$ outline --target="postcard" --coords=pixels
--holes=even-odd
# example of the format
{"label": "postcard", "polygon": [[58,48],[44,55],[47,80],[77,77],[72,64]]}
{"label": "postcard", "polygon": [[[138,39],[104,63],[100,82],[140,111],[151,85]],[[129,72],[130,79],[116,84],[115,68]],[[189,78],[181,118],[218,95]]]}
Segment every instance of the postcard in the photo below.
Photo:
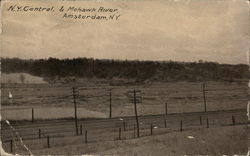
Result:
{"label": "postcard", "polygon": [[1,146],[0,155],[137,155],[141,156],[148,155],[247,155],[249,146],[248,141],[249,127],[249,80],[250,76],[249,65],[249,21],[249,0],[74,0],[1,0],[1,114]]}

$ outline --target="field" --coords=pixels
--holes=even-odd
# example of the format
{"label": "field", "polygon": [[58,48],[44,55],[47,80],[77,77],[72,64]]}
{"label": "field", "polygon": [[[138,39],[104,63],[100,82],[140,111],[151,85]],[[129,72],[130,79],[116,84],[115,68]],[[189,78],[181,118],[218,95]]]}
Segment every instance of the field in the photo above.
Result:
{"label": "field", "polygon": [[[118,86],[111,86],[104,83],[100,83],[96,85],[77,85],[77,105],[79,117],[86,118],[100,118],[109,116],[109,112],[110,98],[108,90],[111,89],[112,113],[112,117],[125,116],[134,116],[134,105],[129,100],[128,91],[141,90],[141,95],[142,99],[141,103],[137,104],[139,115],[144,115],[165,114],[165,104],[167,101],[168,112],[171,113],[194,112],[204,111],[204,100],[202,83],[179,82],[177,83],[155,83],[142,85]],[[34,108],[34,115],[35,119],[66,118],[73,117],[73,108],[74,108],[72,92],[72,85],[61,85],[39,84],[18,84],[16,85],[2,85],[2,93],[1,97],[2,109],[2,118],[14,120],[19,119],[31,119],[31,108]],[[245,109],[248,99],[248,89],[247,82],[232,83],[218,82],[208,82],[205,86],[205,94],[207,109],[209,111],[235,109]],[[9,99],[8,95],[10,91],[13,95],[13,99]]]}
{"label": "field", "polygon": [[[66,155],[79,154],[144,155],[160,155],[201,154],[217,155],[228,154],[245,154],[247,151],[247,124],[246,107],[248,100],[248,87],[246,82],[231,83],[221,82],[207,82],[204,87],[202,83],[181,82],[175,83],[155,83],[140,85],[117,85],[115,86],[100,82],[96,85],[89,84],[87,85],[79,84],[75,86],[76,90],[75,98],[77,102],[78,128],[76,129],[74,119],[74,103],[72,89],[73,85],[60,84],[56,85],[44,84],[24,84],[2,85],[2,109],[1,107],[2,122],[1,133],[4,149],[9,152],[14,152],[22,154],[29,154],[28,150],[24,148],[24,143],[34,155],[47,154],[62,154]],[[142,92],[137,93],[138,100],[137,107],[139,117],[140,133],[140,139],[136,135],[136,123],[134,115],[134,104],[130,102],[133,96],[129,93],[135,89]],[[109,119],[109,115],[110,99],[112,104],[112,119]],[[207,111],[204,111],[204,102],[206,102]],[[10,91],[14,98],[8,98]],[[32,107],[33,109],[33,122],[32,119]],[[111,88],[111,97],[109,91]]]}
{"label": "field", "polygon": [[[110,136],[114,137],[117,133],[113,131],[113,134],[108,131],[101,135],[106,137],[104,140],[94,141],[92,137],[88,143],[84,143],[84,136],[80,135],[81,136],[59,137],[51,138],[50,142],[50,146],[48,149],[46,138],[27,140],[23,142],[34,155],[45,155],[49,154],[54,155],[79,155],[84,154],[107,155],[185,155],[183,154],[192,155],[231,155],[235,154],[244,155],[247,153],[249,128],[245,125],[240,125],[236,126],[212,127],[209,128],[199,127],[190,129],[186,129],[181,132],[177,130],[175,131],[165,131],[162,129],[155,129],[152,136],[150,136],[150,130],[141,131],[144,135],[137,139],[131,138],[125,139],[123,135],[121,141],[117,138],[112,139],[107,137]],[[29,153],[17,140],[13,149],[17,154],[28,155]],[[11,152],[10,151],[9,143],[2,143],[5,151]]]}
{"label": "field", "polygon": [[1,73],[1,83],[22,83],[23,80],[23,83],[28,83],[44,84],[48,83],[44,81],[42,77],[33,76],[27,73]]}

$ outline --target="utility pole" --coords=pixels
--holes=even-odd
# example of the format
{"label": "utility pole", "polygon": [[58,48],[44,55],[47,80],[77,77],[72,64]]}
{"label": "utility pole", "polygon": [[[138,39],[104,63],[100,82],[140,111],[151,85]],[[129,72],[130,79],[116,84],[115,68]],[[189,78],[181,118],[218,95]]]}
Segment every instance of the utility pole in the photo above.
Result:
{"label": "utility pole", "polygon": [[136,92],[134,89],[134,102],[135,112],[137,127],[137,137],[139,138],[140,137],[139,132],[139,124],[137,110],[137,105],[136,96]]}
{"label": "utility pole", "polygon": [[142,91],[136,90],[132,91],[134,92],[130,92],[128,93],[133,93],[133,97],[130,98],[130,100],[133,104],[134,103],[135,114],[137,127],[137,137],[139,138],[140,137],[139,126],[139,122],[137,110],[137,103],[141,103],[141,97],[142,96],[136,95]]}
{"label": "utility pole", "polygon": [[202,86],[203,90],[203,94],[204,104],[204,109],[205,113],[207,110],[206,106],[207,108],[206,104],[206,100],[205,89],[205,83],[203,83]]}
{"label": "utility pole", "polygon": [[76,134],[77,136],[78,134],[78,125],[77,112],[76,99],[76,91],[75,87],[71,88],[73,89],[73,94],[74,106],[74,110],[75,120]]}
{"label": "utility pole", "polygon": [[111,120],[112,116],[112,93],[110,88],[109,93],[109,117]]}

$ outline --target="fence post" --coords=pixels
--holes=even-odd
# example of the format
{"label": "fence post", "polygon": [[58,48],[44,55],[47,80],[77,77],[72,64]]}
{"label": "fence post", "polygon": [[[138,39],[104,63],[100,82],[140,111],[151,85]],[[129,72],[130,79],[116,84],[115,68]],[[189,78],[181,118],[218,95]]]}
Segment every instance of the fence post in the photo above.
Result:
{"label": "fence post", "polygon": [[167,101],[166,103],[165,101],[165,115],[169,114],[168,113]]}
{"label": "fence post", "polygon": [[119,140],[121,140],[121,128],[120,126],[118,130],[119,136]]}
{"label": "fence post", "polygon": [[85,143],[86,145],[88,141],[87,138],[87,130],[85,130]]}
{"label": "fence post", "polygon": [[207,117],[206,121],[207,119],[207,128],[209,128],[209,119]]}
{"label": "fence post", "polygon": [[41,129],[39,129],[38,134],[39,140],[41,137]]}
{"label": "fence post", "polygon": [[150,127],[151,131],[150,132],[152,133],[150,133],[152,137],[153,133],[153,125],[151,123]]}
{"label": "fence post", "polygon": [[200,116],[200,125],[202,125],[202,116]]}
{"label": "fence post", "polygon": [[168,120],[164,119],[164,125],[166,129],[167,127],[167,121]]}
{"label": "fence post", "polygon": [[125,132],[126,130],[126,125],[125,121],[123,121],[123,126]]}
{"label": "fence post", "polygon": [[182,131],[182,119],[180,122],[180,131]]}
{"label": "fence post", "polygon": [[84,134],[82,132],[82,125],[80,125],[80,135]]}
{"label": "fence post", "polygon": [[234,126],[236,122],[235,123],[235,118],[236,117],[232,116],[232,122]]}
{"label": "fence post", "polygon": [[47,138],[47,147],[50,148],[50,139],[48,135]]}
{"label": "fence post", "polygon": [[32,108],[32,122],[34,122],[34,108]]}
{"label": "fence post", "polygon": [[10,152],[13,153],[13,140],[10,140]]}

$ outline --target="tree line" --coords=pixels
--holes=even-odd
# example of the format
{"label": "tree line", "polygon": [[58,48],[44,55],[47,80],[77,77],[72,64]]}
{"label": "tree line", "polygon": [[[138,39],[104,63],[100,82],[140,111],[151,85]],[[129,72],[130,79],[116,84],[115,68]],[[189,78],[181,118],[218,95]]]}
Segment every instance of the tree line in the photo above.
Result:
{"label": "tree line", "polygon": [[170,81],[168,82],[177,81],[233,81],[237,79],[249,79],[250,73],[247,65],[243,64],[234,65],[226,64],[221,64],[214,62],[206,62],[202,61],[196,62],[185,62],[165,61],[159,62],[159,61],[119,60],[110,60],[86,58],[60,59],[55,58],[41,59],[30,59],[8,58],[1,58],[2,72],[7,73],[19,73],[21,72],[28,73],[35,76],[39,76],[52,79],[56,77],[59,78],[63,78],[71,76],[85,78],[99,78],[112,80],[114,78],[131,79],[142,82],[147,80],[156,81]]}

